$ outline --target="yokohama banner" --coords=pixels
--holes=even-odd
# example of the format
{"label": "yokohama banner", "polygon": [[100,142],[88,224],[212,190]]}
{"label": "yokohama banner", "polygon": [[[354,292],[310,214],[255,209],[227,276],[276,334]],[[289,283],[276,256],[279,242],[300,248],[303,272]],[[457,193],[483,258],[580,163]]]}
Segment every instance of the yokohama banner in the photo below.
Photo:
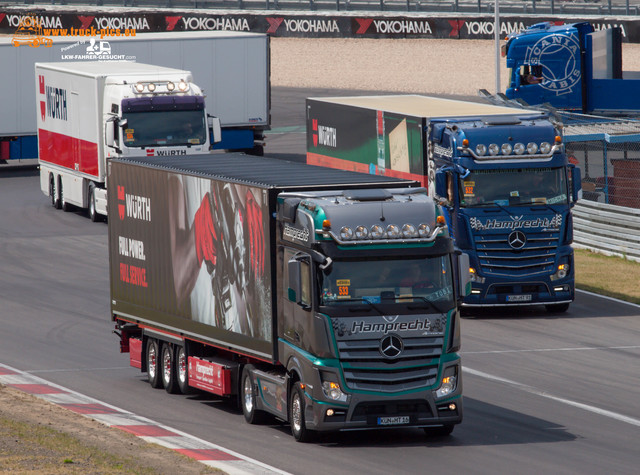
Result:
{"label": "yokohama banner", "polygon": [[[421,14],[391,15],[380,12],[357,13],[325,12],[313,12],[308,14],[297,12],[264,12],[233,10],[184,11],[176,10],[149,10],[128,8],[121,12],[113,9],[101,10],[97,7],[89,7],[81,12],[63,6],[35,8],[7,6],[0,8],[0,34],[14,34],[22,25],[25,17],[35,17],[39,26],[50,29],[87,29],[93,27],[99,30],[135,30],[137,34],[149,32],[226,30],[265,33],[275,37],[406,38],[492,39],[494,34],[494,20],[492,15],[482,16],[470,16],[425,13]],[[597,30],[617,26],[621,27],[624,42],[640,43],[640,19],[635,17],[598,19],[566,18],[558,15],[546,17],[514,16],[505,15],[501,18],[500,35],[503,39],[507,34],[515,32],[542,21],[571,22],[590,21]]]}

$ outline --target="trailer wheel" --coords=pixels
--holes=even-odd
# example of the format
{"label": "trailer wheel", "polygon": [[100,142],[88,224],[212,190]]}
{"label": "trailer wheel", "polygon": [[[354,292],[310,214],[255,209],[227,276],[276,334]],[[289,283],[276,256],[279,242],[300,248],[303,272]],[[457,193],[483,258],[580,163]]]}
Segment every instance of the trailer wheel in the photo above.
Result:
{"label": "trailer wheel", "polygon": [[314,435],[314,432],[306,428],[305,413],[305,405],[303,389],[301,387],[299,383],[295,383],[290,397],[289,412],[289,418],[292,434],[297,442],[308,442],[312,440]]}
{"label": "trailer wheel", "polygon": [[92,222],[96,222],[100,221],[100,215],[97,213],[95,205],[95,185],[92,181],[88,188],[88,215]]}
{"label": "trailer wheel", "polygon": [[173,349],[169,343],[163,343],[161,353],[161,369],[162,383],[166,391],[171,394],[177,393],[179,390],[177,383],[175,365],[174,366]]}
{"label": "trailer wheel", "polygon": [[54,175],[50,173],[49,180],[49,194],[51,201],[52,206],[56,209],[60,209],[61,207],[60,201],[58,193],[58,189],[56,185],[56,180]]}
{"label": "trailer wheel", "polygon": [[158,342],[154,339],[149,339],[147,343],[146,361],[147,365],[148,380],[150,384],[154,388],[158,388],[162,387],[162,380],[160,374],[159,355]]}
{"label": "trailer wheel", "polygon": [[263,412],[256,409],[256,399],[257,395],[255,386],[251,372],[254,368],[252,365],[245,365],[242,372],[241,387],[241,404],[245,420],[250,424],[257,424],[262,423],[265,419],[265,415]]}
{"label": "trailer wheel", "polygon": [[453,431],[455,426],[452,424],[447,424],[442,426],[436,427],[425,427],[424,430],[425,434],[429,437],[442,437],[449,436]]}
{"label": "trailer wheel", "polygon": [[177,384],[181,393],[188,394],[192,391],[188,383],[188,360],[186,352],[185,347],[181,346],[177,346],[175,352],[175,360],[176,376]]}
{"label": "trailer wheel", "polygon": [[553,304],[545,305],[547,312],[552,313],[563,313],[567,311],[569,309],[570,303],[563,303],[561,304]]}
{"label": "trailer wheel", "polygon": [[66,200],[65,201],[63,188],[62,181],[61,177],[58,177],[58,190],[59,200],[61,204],[61,207],[63,211],[67,212],[71,210],[71,206]]}

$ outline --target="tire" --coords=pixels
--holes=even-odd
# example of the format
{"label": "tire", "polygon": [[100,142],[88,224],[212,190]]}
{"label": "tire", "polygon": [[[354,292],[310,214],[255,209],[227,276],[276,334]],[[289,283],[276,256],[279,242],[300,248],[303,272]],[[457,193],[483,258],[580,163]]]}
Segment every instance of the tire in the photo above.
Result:
{"label": "tire", "polygon": [[61,207],[63,211],[68,212],[71,210],[71,205],[67,202],[65,201],[63,188],[62,181],[61,177],[58,177],[58,194]]}
{"label": "tire", "polygon": [[92,222],[97,222],[101,220],[99,215],[96,210],[95,205],[95,185],[93,182],[89,184],[88,191],[88,215]]}
{"label": "tire", "polygon": [[176,372],[174,362],[174,354],[172,346],[168,343],[162,343],[160,369],[162,384],[167,393],[174,394],[180,391],[177,383]]}
{"label": "tire", "polygon": [[249,149],[248,154],[251,155],[260,156],[264,156],[264,146],[262,145],[253,145],[255,146],[251,149]]}
{"label": "tire", "polygon": [[561,304],[553,304],[545,305],[547,312],[552,313],[563,313],[567,311],[569,309],[570,303],[563,303]]}
{"label": "tire", "polygon": [[153,388],[162,388],[162,379],[160,373],[160,359],[158,342],[154,339],[149,339],[147,343],[146,360],[147,365],[148,381]]}
{"label": "tire", "polygon": [[175,350],[175,358],[176,378],[177,384],[179,389],[182,394],[188,394],[191,392],[191,388],[188,384],[188,360],[186,352],[184,346],[177,346]]}
{"label": "tire", "polygon": [[256,409],[256,389],[251,372],[254,369],[252,365],[245,365],[242,372],[240,392],[240,402],[245,420],[250,424],[261,424],[265,419],[265,415],[263,412]]}
{"label": "tire", "polygon": [[306,427],[305,412],[305,403],[303,391],[298,383],[295,383],[291,391],[289,408],[289,420],[293,437],[299,442],[308,442],[314,439],[314,432],[309,430]]}
{"label": "tire", "polygon": [[58,188],[56,185],[56,179],[54,175],[50,173],[49,184],[49,194],[51,201],[52,206],[56,209],[60,209],[61,205],[58,193]]}
{"label": "tire", "polygon": [[452,424],[447,424],[442,426],[436,427],[425,427],[424,430],[425,434],[429,437],[445,437],[450,435],[453,431],[455,426]]}

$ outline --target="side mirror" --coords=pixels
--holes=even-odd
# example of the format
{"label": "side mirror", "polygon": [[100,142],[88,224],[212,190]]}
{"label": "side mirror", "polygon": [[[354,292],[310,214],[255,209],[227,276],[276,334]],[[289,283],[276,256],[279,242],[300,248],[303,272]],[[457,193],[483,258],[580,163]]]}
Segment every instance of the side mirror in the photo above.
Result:
{"label": "side mirror", "polygon": [[572,200],[575,204],[582,196],[581,195],[582,186],[581,188],[581,171],[579,167],[574,166],[570,166],[571,171],[572,185]]}
{"label": "side mirror", "polygon": [[469,259],[469,254],[462,253],[457,256],[458,258],[458,282],[460,294],[461,297],[467,297],[471,292],[471,275],[469,271],[470,260]]}
{"label": "side mirror", "polygon": [[302,285],[301,280],[301,269],[300,262],[294,258],[288,261],[288,274],[289,278],[288,287],[288,300],[297,304],[301,304],[301,289]]}
{"label": "side mirror", "polygon": [[447,172],[441,171],[441,170],[436,172],[435,179],[435,192],[438,197],[442,198],[447,199]]}
{"label": "side mirror", "polygon": [[113,148],[116,146],[115,139],[114,140],[116,130],[115,125],[115,118],[111,118],[106,121],[105,127],[105,142],[107,146]]}
{"label": "side mirror", "polygon": [[222,140],[221,133],[221,125],[219,117],[208,116],[207,118],[208,126],[210,133],[211,140],[211,144],[218,143]]}

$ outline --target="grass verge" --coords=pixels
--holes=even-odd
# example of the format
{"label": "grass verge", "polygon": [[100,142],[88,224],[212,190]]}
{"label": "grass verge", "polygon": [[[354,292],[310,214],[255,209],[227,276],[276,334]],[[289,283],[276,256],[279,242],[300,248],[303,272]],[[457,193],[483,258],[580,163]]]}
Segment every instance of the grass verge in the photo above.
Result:
{"label": "grass verge", "polygon": [[576,287],[580,289],[615,298],[633,303],[640,304],[640,263],[619,257],[602,255],[586,250],[576,249],[574,256],[576,271]]}

